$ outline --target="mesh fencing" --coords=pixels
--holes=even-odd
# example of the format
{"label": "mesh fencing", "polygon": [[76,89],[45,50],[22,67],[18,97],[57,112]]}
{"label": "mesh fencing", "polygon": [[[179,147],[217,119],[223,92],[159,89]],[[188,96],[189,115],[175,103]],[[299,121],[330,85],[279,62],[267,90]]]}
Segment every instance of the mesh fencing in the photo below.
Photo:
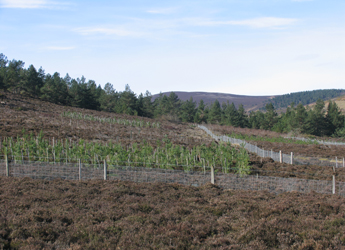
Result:
{"label": "mesh fencing", "polygon": [[201,125],[197,126],[202,129],[215,140],[221,141],[229,143],[236,145],[241,145],[247,150],[252,153],[254,153],[261,157],[268,157],[272,158],[275,162],[281,162],[289,164],[304,165],[313,165],[337,167],[344,167],[345,165],[344,159],[338,159],[336,158],[331,160],[329,159],[319,159],[315,157],[302,157],[285,154],[278,152],[273,152],[272,150],[268,150],[262,149],[243,140],[229,137],[224,135],[220,136],[215,135],[209,129]]}
{"label": "mesh fencing", "polygon": [[[97,165],[69,163],[61,163],[33,162],[25,161],[18,163],[10,162],[8,165],[9,171],[9,175],[15,177],[29,177],[35,179],[53,180],[58,178],[66,180],[93,180],[97,179],[102,180],[106,176],[106,180],[115,180],[139,182],[147,182],[176,183],[191,186],[201,186],[211,182],[211,172],[209,167],[206,171],[189,171],[140,167],[118,166],[107,166],[105,175],[105,170],[104,165]],[[242,176],[235,174],[225,174],[220,172],[216,172],[214,177],[216,185],[224,189],[239,190],[268,191],[276,194],[293,191],[305,193],[314,192],[325,194],[333,194],[333,182],[324,180],[315,180],[251,175]],[[335,193],[345,197],[345,182],[335,182]],[[6,164],[4,160],[0,160],[0,175],[6,176]]]}
{"label": "mesh fencing", "polygon": [[285,137],[285,138],[298,140],[308,142],[313,142],[311,143],[315,142],[319,144],[328,145],[334,145],[341,146],[345,146],[345,143],[343,142],[336,142],[320,140],[313,139],[309,139],[301,137]]}
{"label": "mesh fencing", "polygon": [[[293,191],[305,193],[314,192],[326,194],[332,194],[332,181],[314,180],[291,178],[274,177],[262,176],[257,176],[249,175],[245,176],[233,175],[216,175],[216,183],[223,188],[227,189],[242,190],[250,190],[261,191],[266,190],[273,193],[278,194],[285,192],[289,192]],[[341,195],[345,195],[344,191],[337,193]]]}

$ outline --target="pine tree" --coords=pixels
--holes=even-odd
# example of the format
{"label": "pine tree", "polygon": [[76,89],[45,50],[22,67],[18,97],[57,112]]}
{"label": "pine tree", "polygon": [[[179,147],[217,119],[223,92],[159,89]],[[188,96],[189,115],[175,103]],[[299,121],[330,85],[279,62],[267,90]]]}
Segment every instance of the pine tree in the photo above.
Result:
{"label": "pine tree", "polygon": [[195,115],[196,111],[196,103],[194,102],[192,97],[190,97],[190,99],[182,103],[181,108],[180,106],[181,114],[180,112],[180,117],[183,122],[193,122],[194,120]]}
{"label": "pine tree", "polygon": [[248,117],[245,110],[243,105],[241,103],[238,108],[237,114],[238,113],[239,126],[243,128],[245,127],[249,127],[248,118]]}
{"label": "pine tree", "polygon": [[70,95],[69,95],[67,86],[63,79],[60,77],[59,73],[55,72],[52,77],[50,74],[46,74],[44,86],[41,89],[41,94],[40,98],[46,101],[63,104],[65,105],[70,104]]}
{"label": "pine tree", "polygon": [[211,123],[219,123],[221,122],[222,112],[220,104],[218,100],[215,100],[210,109],[209,113],[208,122]]}
{"label": "pine tree", "polygon": [[115,89],[114,89],[112,84],[108,82],[108,83],[105,84],[104,88],[101,93],[99,100],[100,104],[100,109],[106,111],[111,112],[115,112],[117,103],[119,98],[118,94]]}
{"label": "pine tree", "polygon": [[6,70],[3,81],[6,89],[7,89],[15,93],[19,93],[24,89],[23,84],[23,80],[24,74],[23,73],[24,62],[23,62],[19,60],[17,61],[13,59],[12,61],[9,61],[8,65],[6,68]]}
{"label": "pine tree", "polygon": [[40,95],[40,90],[43,86],[44,85],[43,80],[40,76],[38,71],[37,71],[33,65],[30,65],[26,72],[26,77],[25,88],[28,94],[32,96],[37,97]]}
{"label": "pine tree", "polygon": [[0,89],[5,89],[5,83],[4,81],[7,68],[7,64],[8,62],[7,58],[4,54],[0,53]]}
{"label": "pine tree", "polygon": [[120,93],[119,104],[117,107],[117,113],[122,113],[130,115],[136,115],[138,114],[137,105],[137,98],[134,92],[131,90],[129,85],[127,84],[125,87],[125,91],[124,91]]}
{"label": "pine tree", "polygon": [[338,106],[335,102],[329,101],[329,104],[327,108],[326,120],[328,125],[329,134],[334,134],[337,128],[341,128],[343,126],[344,122],[344,116],[342,115],[340,110]]}
{"label": "pine tree", "polygon": [[203,123],[207,122],[207,116],[205,110],[205,105],[203,100],[201,99],[197,108],[196,112],[194,116],[194,122],[197,123]]}
{"label": "pine tree", "polygon": [[139,113],[137,114],[145,117],[153,118],[154,114],[154,108],[152,100],[152,94],[148,91],[147,90],[144,96],[142,94],[139,96],[138,103],[138,108],[140,111],[140,115]]}

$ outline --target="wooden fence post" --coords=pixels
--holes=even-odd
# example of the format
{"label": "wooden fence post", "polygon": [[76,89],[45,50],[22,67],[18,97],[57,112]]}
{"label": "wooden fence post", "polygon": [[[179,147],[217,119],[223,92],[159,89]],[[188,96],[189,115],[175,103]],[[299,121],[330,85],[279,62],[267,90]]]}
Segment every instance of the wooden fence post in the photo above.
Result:
{"label": "wooden fence post", "polygon": [[104,162],[104,180],[107,180],[107,163],[105,159]]}
{"label": "wooden fence post", "polygon": [[338,161],[336,156],[336,168],[338,168]]}
{"label": "wooden fence post", "polygon": [[294,163],[293,158],[293,152],[291,152],[291,165],[295,164]]}
{"label": "wooden fence post", "polygon": [[335,175],[333,175],[332,188],[332,194],[335,194]]}
{"label": "wooden fence post", "polygon": [[81,177],[81,159],[78,160],[79,165],[78,163],[79,167],[79,182],[82,178]]}
{"label": "wooden fence post", "polygon": [[214,168],[212,164],[211,167],[211,183],[214,184],[215,184],[214,177]]}
{"label": "wooden fence post", "polygon": [[281,149],[279,152],[280,158],[280,163],[284,162],[283,161],[283,157]]}
{"label": "wooden fence post", "polygon": [[5,154],[5,158],[6,168],[6,176],[9,177],[9,167],[8,158],[7,154]]}

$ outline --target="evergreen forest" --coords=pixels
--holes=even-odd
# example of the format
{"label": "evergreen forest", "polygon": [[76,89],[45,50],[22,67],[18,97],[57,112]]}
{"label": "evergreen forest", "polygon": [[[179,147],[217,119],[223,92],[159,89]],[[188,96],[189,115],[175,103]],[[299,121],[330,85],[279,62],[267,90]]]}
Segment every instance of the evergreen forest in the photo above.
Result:
{"label": "evergreen forest", "polygon": [[[207,105],[201,100],[198,104],[191,98],[185,101],[180,100],[173,91],[167,96],[162,94],[153,101],[151,93],[147,90],[145,94],[136,95],[127,84],[124,91],[117,91],[111,83],[105,83],[104,89],[93,80],[88,80],[83,76],[74,80],[67,74],[63,78],[57,71],[53,74],[46,73],[42,67],[37,70],[33,65],[25,68],[25,62],[18,60],[8,60],[4,54],[0,54],[0,90],[32,97],[58,104],[89,109],[98,110],[151,118],[159,118],[182,122],[207,123],[229,125],[237,127],[263,129],[286,133],[292,131],[298,133],[322,136],[345,137],[345,119],[336,103],[331,101],[327,107],[324,101],[326,97],[331,98],[339,94],[339,90],[320,90],[300,92],[301,96],[293,100],[288,95],[284,95],[266,104],[264,111],[258,111],[247,113],[242,105],[236,106],[232,103],[220,103],[217,99],[211,105]],[[287,105],[287,101],[291,101],[285,113],[277,114],[275,104],[279,107]],[[303,100],[317,100],[313,108],[305,108]]]}
{"label": "evergreen forest", "polygon": [[293,93],[286,94],[274,97],[268,101],[273,104],[276,108],[284,108],[288,107],[292,103],[296,103],[296,104],[300,103],[303,105],[307,105],[316,102],[318,99],[327,100],[340,96],[345,94],[345,90],[343,89],[326,89],[322,90],[319,90],[305,91]]}

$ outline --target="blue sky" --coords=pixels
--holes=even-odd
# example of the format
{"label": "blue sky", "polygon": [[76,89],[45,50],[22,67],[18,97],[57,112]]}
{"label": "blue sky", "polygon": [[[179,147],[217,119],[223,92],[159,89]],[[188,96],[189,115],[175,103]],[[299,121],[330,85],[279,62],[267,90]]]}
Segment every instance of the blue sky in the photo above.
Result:
{"label": "blue sky", "polygon": [[274,95],[316,89],[345,88],[345,0],[206,0],[162,1],[150,0],[85,1],[68,0],[64,1],[36,0],[0,0],[0,51],[10,59],[24,60],[26,68],[32,63],[37,69],[41,66],[48,73],[58,72],[63,76],[67,73],[74,78],[84,76],[103,86],[108,82],[112,83],[117,91],[122,91],[127,83],[136,94],[149,90],[153,94],[168,91],[197,91],[218,92],[248,95]]}

